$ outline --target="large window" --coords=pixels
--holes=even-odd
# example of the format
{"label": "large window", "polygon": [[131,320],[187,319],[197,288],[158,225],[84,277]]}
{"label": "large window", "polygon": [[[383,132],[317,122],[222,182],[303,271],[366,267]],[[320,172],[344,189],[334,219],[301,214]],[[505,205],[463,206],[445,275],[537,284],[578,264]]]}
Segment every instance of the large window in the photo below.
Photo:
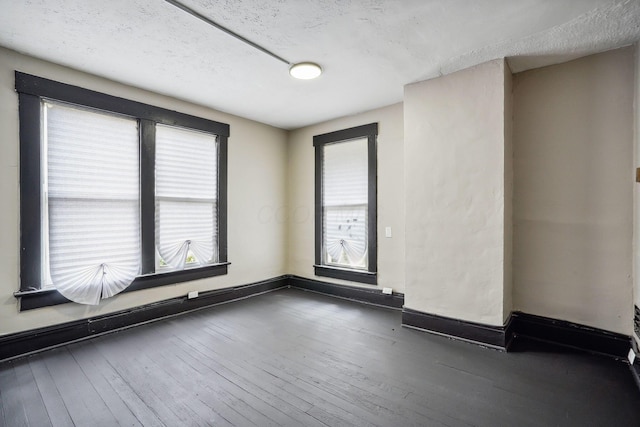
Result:
{"label": "large window", "polygon": [[16,72],[16,87],[20,101],[21,189],[21,284],[20,288],[21,310],[72,300],[79,303],[94,304],[117,293],[223,274],[227,273],[226,236],[226,166],[228,125],[151,106]]}
{"label": "large window", "polygon": [[377,123],[366,125],[325,134],[314,136],[316,177],[316,205],[315,228],[316,232],[315,273],[317,275],[372,284],[376,283],[377,260],[376,207],[376,147]]}

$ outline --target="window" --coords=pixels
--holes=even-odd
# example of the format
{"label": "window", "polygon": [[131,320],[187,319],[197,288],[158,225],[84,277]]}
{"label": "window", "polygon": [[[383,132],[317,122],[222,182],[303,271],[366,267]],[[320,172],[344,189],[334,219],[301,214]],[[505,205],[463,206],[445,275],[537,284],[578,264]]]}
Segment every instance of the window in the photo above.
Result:
{"label": "window", "polygon": [[209,264],[218,260],[216,216],[217,208],[217,145],[216,136],[206,133],[166,126],[156,125],[156,244],[158,255],[156,261],[156,271],[179,270],[192,266]]}
{"label": "window", "polygon": [[102,296],[112,296],[127,287],[140,272],[140,249],[138,128],[136,120],[63,105],[42,100],[41,104],[43,121],[42,148],[42,228],[43,274],[41,286],[54,287],[68,298],[81,303],[97,304]]}
{"label": "window", "polygon": [[320,135],[314,136],[315,156],[315,195],[316,199],[315,230],[316,243],[314,268],[316,275],[372,284],[376,283],[377,260],[376,179],[376,150],[377,122],[357,127]]}
{"label": "window", "polygon": [[68,301],[93,304],[118,293],[218,275],[227,274],[226,234],[226,168],[228,125],[16,72],[16,89],[19,94],[21,165],[21,284],[20,288],[21,310]]}

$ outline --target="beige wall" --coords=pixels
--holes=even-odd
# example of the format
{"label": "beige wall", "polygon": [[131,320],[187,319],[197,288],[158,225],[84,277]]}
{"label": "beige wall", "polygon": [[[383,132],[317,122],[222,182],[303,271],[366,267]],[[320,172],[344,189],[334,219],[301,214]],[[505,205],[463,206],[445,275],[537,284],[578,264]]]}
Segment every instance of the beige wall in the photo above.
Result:
{"label": "beige wall", "polygon": [[625,48],[580,59],[567,63],[521,73],[514,76],[514,308],[528,313],[566,320],[631,335],[632,315],[632,250],[633,148],[633,49]]}
{"label": "beige wall", "polygon": [[[281,130],[182,101],[151,93],[21,55],[0,47],[0,201],[0,316],[0,334],[4,334],[106,313],[183,295],[192,290],[206,290],[250,283],[286,274],[286,223],[279,221],[266,221],[263,214],[271,206],[284,206],[286,197],[286,132]],[[19,184],[18,97],[14,90],[14,70],[20,71],[114,95],[230,124],[228,192],[228,249],[230,265],[229,275],[123,294],[104,301],[100,306],[92,307],[75,304],[66,304],[19,313],[16,299],[12,294],[19,289]]]}
{"label": "beige wall", "polygon": [[503,60],[496,60],[453,74],[406,86],[404,103],[405,127],[405,179],[407,196],[405,200],[406,224],[405,267],[406,283],[405,306],[414,310],[491,325],[502,325],[510,311],[510,305],[504,298],[511,286],[506,277],[509,273],[509,254],[505,253],[505,242],[509,241],[509,224],[505,207],[509,162],[507,130],[504,119],[506,104],[505,84],[510,80],[504,75],[509,72]]}
{"label": "beige wall", "polygon": [[503,277],[503,315],[508,316],[513,309],[513,201],[514,181],[513,158],[513,78],[509,66],[505,62],[504,79],[504,178],[505,182],[504,227],[504,254]]}
{"label": "beige wall", "polygon": [[[404,196],[403,173],[403,104],[396,104],[391,106],[307,127],[290,132],[288,147],[288,207],[284,216],[288,217],[290,222],[288,239],[289,253],[288,273],[335,283],[366,287],[372,286],[362,284],[318,277],[314,276],[313,266],[315,257],[314,234],[314,157],[313,136],[329,132],[374,122],[379,124],[377,143],[378,171],[378,287],[391,287],[398,292],[405,292],[404,281],[404,221],[403,204]],[[385,238],[385,229],[388,226],[392,227],[392,238]]]}

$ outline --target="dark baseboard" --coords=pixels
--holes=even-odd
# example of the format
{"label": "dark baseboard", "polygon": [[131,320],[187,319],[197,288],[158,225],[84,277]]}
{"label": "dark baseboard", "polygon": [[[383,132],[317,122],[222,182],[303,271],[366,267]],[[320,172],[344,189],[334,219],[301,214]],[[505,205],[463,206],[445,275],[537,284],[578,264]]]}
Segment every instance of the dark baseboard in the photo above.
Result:
{"label": "dark baseboard", "polygon": [[340,285],[292,275],[289,278],[289,285],[292,287],[316,292],[346,299],[358,301],[396,309],[401,309],[404,303],[404,294],[394,292],[390,295],[383,294],[380,289],[363,288],[351,286]]}
{"label": "dark baseboard", "polygon": [[637,386],[640,388],[640,361],[637,357],[633,364],[630,364],[630,369],[633,377]]}
{"label": "dark baseboard", "polygon": [[631,344],[629,336],[566,321],[538,316],[520,312],[513,312],[507,324],[503,327],[492,326],[439,316],[408,309],[403,309],[402,322],[404,326],[409,326],[447,336],[501,349],[508,350],[513,339],[523,337],[578,349],[585,351],[622,359],[627,357]]}
{"label": "dark baseboard", "polygon": [[[631,344],[629,336],[569,322],[514,311],[504,326],[493,326],[440,316],[404,308],[404,295],[399,293],[388,295],[382,294],[380,290],[334,284],[290,275],[286,275],[251,284],[210,291],[201,292],[197,298],[189,299],[185,296],[170,299],[113,313],[23,332],[0,336],[0,361],[17,357],[60,345],[143,323],[218,304],[235,300],[288,286],[342,298],[395,309],[402,309],[402,325],[502,350],[508,350],[514,338],[521,337],[557,344],[621,359],[626,358]],[[640,357],[630,368],[640,388]]]}
{"label": "dark baseboard", "polygon": [[566,321],[543,317],[520,312],[512,313],[515,335],[552,343],[618,358],[626,358],[631,346],[630,337],[628,336]]}
{"label": "dark baseboard", "polygon": [[407,326],[450,337],[467,341],[501,350],[508,350],[512,339],[513,334],[512,330],[513,324],[510,317],[505,326],[494,326],[482,324],[430,314],[406,308],[402,312],[402,325]]}
{"label": "dark baseboard", "polygon": [[47,327],[0,336],[0,361],[24,355],[71,342],[127,327],[210,306],[243,298],[288,286],[288,276],[282,276],[251,284],[211,291],[200,292],[197,298],[189,299],[185,296],[170,299],[117,312]]}

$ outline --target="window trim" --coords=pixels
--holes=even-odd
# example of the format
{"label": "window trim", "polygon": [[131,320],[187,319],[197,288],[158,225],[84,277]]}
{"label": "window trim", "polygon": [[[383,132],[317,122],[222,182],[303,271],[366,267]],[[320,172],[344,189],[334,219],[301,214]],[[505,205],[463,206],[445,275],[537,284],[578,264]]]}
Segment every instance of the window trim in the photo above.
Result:
{"label": "window trim", "polygon": [[[13,295],[20,298],[20,310],[36,308],[68,302],[56,289],[40,289],[42,272],[41,199],[41,100],[46,99],[128,116],[138,120],[140,136],[140,198],[141,236],[141,273],[124,292],[128,292],[203,278],[227,274],[229,264],[227,257],[227,173],[229,125],[211,120],[186,114],[31,75],[15,71],[15,86],[19,102],[20,182],[20,290]],[[153,168],[155,161],[155,124],[175,126],[216,134],[218,138],[218,228],[219,260],[217,264],[164,273],[154,273],[155,263],[155,172]]]}
{"label": "window trim", "polygon": [[[377,281],[377,152],[376,146],[378,130],[378,122],[314,136],[313,143],[315,150],[315,254],[314,275],[369,284],[376,285]],[[322,181],[323,149],[325,145],[343,142],[361,138],[367,138],[368,156],[368,240],[367,244],[368,258],[368,270],[343,268],[322,264],[323,217],[322,192]]]}

